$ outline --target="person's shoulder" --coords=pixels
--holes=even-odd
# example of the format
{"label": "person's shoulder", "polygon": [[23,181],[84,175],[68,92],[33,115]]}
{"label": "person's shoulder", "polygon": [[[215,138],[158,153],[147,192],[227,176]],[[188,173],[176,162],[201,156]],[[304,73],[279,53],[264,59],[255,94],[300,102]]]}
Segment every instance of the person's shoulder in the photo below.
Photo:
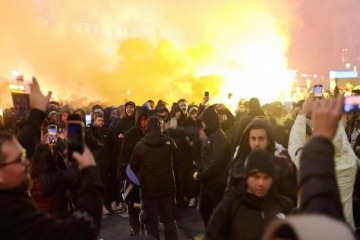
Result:
{"label": "person's shoulder", "polygon": [[294,205],[292,201],[288,198],[284,196],[279,194],[277,197],[277,200],[278,202],[285,214],[290,213],[295,206]]}

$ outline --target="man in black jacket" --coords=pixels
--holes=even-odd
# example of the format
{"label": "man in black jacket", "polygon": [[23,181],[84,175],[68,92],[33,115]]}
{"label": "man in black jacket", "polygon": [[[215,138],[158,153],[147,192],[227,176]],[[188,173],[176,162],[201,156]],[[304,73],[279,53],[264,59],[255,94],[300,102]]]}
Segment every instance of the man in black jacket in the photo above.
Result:
{"label": "man in black jacket", "polygon": [[149,117],[147,124],[147,132],[144,138],[135,146],[130,165],[134,172],[138,174],[140,179],[141,201],[141,220],[145,227],[146,234],[159,240],[158,218],[160,218],[164,226],[165,239],[178,239],[174,216],[175,206],[174,197],[175,199],[175,184],[172,159],[176,150],[176,146],[173,139],[162,135],[160,128],[160,122],[158,118],[154,117]]}
{"label": "man in black jacket", "polygon": [[[256,150],[265,150],[272,154],[275,154],[275,140],[272,128],[268,119],[264,117],[259,117],[253,119],[248,125],[243,133],[243,135],[239,145],[235,153],[231,164],[228,189],[229,191],[239,183],[240,179],[244,172],[245,166],[245,160],[250,152]],[[278,192],[292,200],[295,205],[297,201],[296,193],[297,189],[296,184],[295,171],[282,158],[276,157],[273,160],[275,165],[274,182]]]}
{"label": "man in black jacket", "polygon": [[18,139],[22,142],[23,148],[15,137],[5,133],[0,133],[0,230],[2,239],[95,239],[99,233],[101,222],[101,193],[103,189],[98,172],[95,168],[95,161],[89,149],[86,146],[83,155],[75,152],[72,157],[76,160],[83,176],[83,185],[80,192],[76,207],[71,219],[62,221],[54,219],[38,211],[27,192],[30,183],[29,176],[29,161],[25,154],[32,155],[35,147],[40,141],[40,127],[41,123],[45,118],[45,111],[48,104],[51,93],[45,96],[41,93],[40,88],[35,78],[31,87],[30,103],[31,107],[29,118],[20,126]]}
{"label": "man in black jacket", "polygon": [[215,210],[208,224],[206,232],[206,239],[234,239],[241,240],[260,239],[267,225],[275,218],[283,217],[291,211],[293,205],[289,199],[280,195],[276,190],[273,182],[274,172],[273,155],[263,150],[258,150],[250,153],[246,161],[246,172],[244,176],[244,180],[239,184],[237,189],[223,199]]}
{"label": "man in black jacket", "polygon": [[[118,175],[122,180],[126,180],[124,185],[125,185],[123,190],[125,193],[131,183],[127,180],[126,175],[126,167],[130,162],[133,151],[136,144],[145,136],[146,130],[146,123],[149,116],[149,112],[148,108],[144,107],[138,107],[136,110],[136,122],[135,126],[129,129],[125,134],[120,154],[120,161],[118,165]],[[140,203],[140,195],[138,187],[133,187],[131,191],[127,195],[124,200],[128,206],[129,222],[131,229],[130,235],[138,235],[141,229],[141,225],[139,219],[140,210],[136,205]]]}
{"label": "man in black jacket", "polygon": [[202,127],[207,137],[201,149],[201,162],[198,171],[194,173],[194,179],[201,182],[200,201],[200,213],[203,221],[206,227],[213,210],[222,199],[226,185],[226,181],[228,174],[228,167],[227,165],[231,157],[230,146],[224,132],[221,130],[217,112],[214,107],[209,107],[204,110],[201,117],[200,116]]}

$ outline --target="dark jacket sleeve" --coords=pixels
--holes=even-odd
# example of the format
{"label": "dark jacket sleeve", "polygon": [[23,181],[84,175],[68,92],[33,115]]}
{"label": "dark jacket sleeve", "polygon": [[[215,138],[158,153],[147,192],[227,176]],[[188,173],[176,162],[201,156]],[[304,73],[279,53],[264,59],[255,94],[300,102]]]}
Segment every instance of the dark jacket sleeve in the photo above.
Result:
{"label": "dark jacket sleeve", "polygon": [[136,140],[134,140],[130,131],[132,131],[130,130],[128,131],[127,131],[122,142],[122,145],[120,153],[118,160],[118,176],[122,176],[121,177],[123,180],[126,175],[125,173],[126,167],[130,162],[131,158],[131,157],[134,147],[136,143]]}
{"label": "dark jacket sleeve", "polygon": [[229,151],[229,147],[227,142],[224,136],[219,136],[219,132],[210,139],[210,143],[204,143],[208,144],[206,152],[202,157],[202,163],[199,169],[198,178],[201,181],[205,181],[210,178],[214,176],[216,172],[221,171],[227,165],[228,159],[226,159],[228,156],[227,151]]}
{"label": "dark jacket sleeve", "polygon": [[302,150],[300,161],[300,169],[301,177],[300,185],[302,193],[300,200],[300,211],[306,213],[318,213],[327,215],[336,219],[344,221],[344,217],[335,175],[334,148],[331,141],[321,137],[314,137]]}
{"label": "dark jacket sleeve", "polygon": [[96,138],[94,135],[93,129],[91,128],[87,128],[85,134],[85,142],[86,144],[90,149],[92,151],[99,149],[103,147],[104,147],[104,142],[100,139]]}
{"label": "dark jacket sleeve", "polygon": [[224,132],[225,131],[231,127],[234,123],[236,119],[234,115],[226,108],[224,113],[226,117],[226,120],[222,122],[221,123],[221,128]]}
{"label": "dark jacket sleeve", "polygon": [[29,116],[25,122],[20,125],[17,135],[17,137],[22,146],[26,149],[28,159],[31,159],[35,150],[36,146],[40,143],[41,134],[40,127],[42,123],[46,116],[45,117],[45,112],[42,111],[37,109],[31,109],[30,112]]}
{"label": "dark jacket sleeve", "polygon": [[88,167],[82,170],[83,180],[83,184],[80,190],[79,197],[76,206],[76,210],[72,215],[70,220],[62,221],[51,220],[44,215],[39,215],[45,219],[43,219],[44,227],[38,229],[43,229],[43,233],[41,239],[96,239],[99,233],[101,226],[102,195],[103,189],[98,171],[95,166],[91,167]]}
{"label": "dark jacket sleeve", "polygon": [[278,188],[278,192],[282,195],[288,198],[292,201],[292,203],[296,205],[297,201],[297,185],[296,181],[295,172],[284,160],[278,157],[276,159],[277,163],[276,165],[280,168],[279,171],[280,171],[279,184],[277,184]]}
{"label": "dark jacket sleeve", "polygon": [[139,170],[140,158],[140,154],[139,154],[141,150],[141,143],[139,142],[134,148],[133,152],[131,156],[130,165],[131,168],[135,174],[138,174]]}
{"label": "dark jacket sleeve", "polygon": [[215,209],[210,219],[206,228],[205,239],[208,240],[221,240],[230,239],[232,219],[231,220],[231,215],[229,211],[231,206],[231,198],[229,197],[224,197],[223,199],[218,205]]}

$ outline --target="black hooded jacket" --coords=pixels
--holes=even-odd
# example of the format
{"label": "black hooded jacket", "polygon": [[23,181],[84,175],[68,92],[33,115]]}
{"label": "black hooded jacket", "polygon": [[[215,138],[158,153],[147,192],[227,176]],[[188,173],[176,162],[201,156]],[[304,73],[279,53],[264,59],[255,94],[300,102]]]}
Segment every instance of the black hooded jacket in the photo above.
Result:
{"label": "black hooded jacket", "polygon": [[[256,118],[250,123],[249,123],[244,132],[242,138],[232,161],[231,160],[228,188],[229,192],[235,186],[236,186],[244,175],[245,169],[245,162],[248,155],[251,151],[249,143],[249,138],[250,130],[254,128],[260,129],[264,129],[267,133],[269,144],[266,150],[272,154],[274,154],[275,150],[275,140],[273,132],[269,122],[266,118]],[[283,195],[289,198],[295,204],[297,201],[296,193],[297,191],[296,179],[293,171],[291,167],[282,159],[276,156],[274,159],[275,172],[274,181],[278,192]]]}
{"label": "black hooded jacket", "polygon": [[175,183],[172,165],[172,161],[176,148],[175,142],[172,139],[161,134],[159,127],[158,129],[149,131],[141,141],[137,143],[134,149],[130,165],[133,171],[139,175],[141,194],[141,198],[157,198],[174,196],[175,192]]}
{"label": "black hooded jacket", "polygon": [[219,121],[217,113],[215,109],[211,107],[206,108],[200,118],[206,125],[206,129],[204,130],[208,138],[203,145],[201,151],[201,161],[198,172],[198,176],[199,181],[203,183],[203,186],[211,189],[218,190],[225,187],[228,174],[228,163],[231,157],[230,147],[224,132],[221,130]]}
{"label": "black hooded jacket", "polygon": [[231,195],[225,196],[214,211],[212,216],[207,226],[205,239],[213,239],[220,240],[224,239],[245,240],[261,239],[263,233],[267,225],[274,219],[278,217],[282,217],[291,212],[293,205],[289,199],[278,194],[275,188],[271,188],[267,196],[263,198],[261,198],[247,192],[246,180],[243,180]]}
{"label": "black hooded jacket", "polygon": [[145,107],[140,107],[136,109],[135,117],[136,119],[135,126],[131,128],[126,132],[123,140],[120,154],[119,159],[119,163],[118,165],[120,169],[119,170],[118,174],[120,174],[121,178],[125,180],[125,172],[126,168],[130,161],[133,150],[136,144],[143,138],[145,134],[145,130],[140,128],[139,123],[139,121],[141,116],[145,116],[149,117],[149,110]]}

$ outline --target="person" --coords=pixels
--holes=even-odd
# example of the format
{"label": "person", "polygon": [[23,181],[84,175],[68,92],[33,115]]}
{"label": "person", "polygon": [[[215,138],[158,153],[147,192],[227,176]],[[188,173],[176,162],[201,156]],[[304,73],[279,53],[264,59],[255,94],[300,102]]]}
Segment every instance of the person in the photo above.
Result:
{"label": "person", "polygon": [[57,167],[56,160],[53,150],[49,144],[39,144],[35,150],[34,156],[31,161],[30,174],[32,182],[32,185],[30,189],[30,195],[38,209],[42,212],[47,213],[52,216],[58,218],[63,218],[68,217],[70,210],[70,202],[68,193],[74,186],[78,173],[78,168],[73,163],[68,169],[64,170]]}
{"label": "person", "polygon": [[40,127],[41,123],[45,118],[45,111],[52,93],[50,92],[46,95],[42,94],[37,80],[33,77],[33,82],[31,86],[30,103],[31,108],[29,116],[25,122],[21,125],[18,134],[18,138],[22,140],[22,146],[16,138],[16,137],[7,133],[0,133],[0,228],[2,239],[95,239],[99,232],[101,224],[101,194],[103,190],[99,175],[95,167],[95,161],[89,149],[86,146],[82,154],[74,152],[72,156],[76,161],[83,177],[83,183],[77,203],[76,209],[71,218],[63,221],[59,221],[41,212],[36,208],[27,192],[30,184],[29,167],[29,159],[27,156],[32,155],[36,146],[40,141]]}
{"label": "person", "polygon": [[266,116],[264,112],[261,107],[259,99],[255,97],[254,97],[249,100],[249,105],[248,103],[249,110],[246,116],[240,120],[236,124],[236,132],[234,137],[234,141],[231,143],[235,146],[232,147],[236,147],[237,145],[241,140],[243,134],[245,130],[248,125],[254,118],[259,117],[264,117]]}
{"label": "person", "polygon": [[134,148],[139,141],[145,136],[147,119],[149,118],[149,110],[145,107],[138,107],[136,110],[136,122],[135,126],[131,128],[125,133],[120,154],[120,161],[118,165],[118,178],[125,182],[123,191],[124,193],[131,188],[131,190],[124,199],[125,203],[127,204],[127,208],[129,217],[129,224],[131,229],[130,236],[139,235],[143,229],[140,222],[139,217],[140,211],[139,207],[137,207],[140,202],[140,193],[138,188],[133,186],[127,178],[126,172],[126,168],[130,162],[131,158]]}
{"label": "person", "polygon": [[109,214],[112,210],[111,204],[112,200],[111,198],[113,189],[111,184],[109,184],[112,178],[116,178],[116,176],[111,176],[109,173],[110,169],[109,164],[109,142],[108,131],[104,123],[104,117],[102,113],[95,112],[93,115],[93,121],[92,126],[88,127],[85,132],[85,142],[86,144],[92,152],[95,158],[100,174],[102,181],[105,185],[106,189],[104,197],[104,203],[103,214]]}
{"label": "person", "polygon": [[283,220],[276,220],[267,230],[263,239],[268,240],[278,239],[295,240],[307,240],[324,239],[335,240],[339,239],[350,240],[356,239],[351,229],[345,223],[339,191],[336,181],[334,156],[335,150],[332,141],[338,129],[338,124],[342,114],[343,100],[343,96],[339,96],[336,100],[325,100],[317,101],[311,104],[313,133],[311,138],[302,150],[300,169],[300,215],[296,215]]}
{"label": "person", "polygon": [[225,196],[213,213],[206,230],[205,239],[235,239],[239,240],[254,239],[260,239],[266,227],[274,218],[283,217],[290,212],[294,205],[289,199],[280,195],[274,186],[274,165],[273,160],[274,156],[265,150],[255,150],[249,154],[246,163],[246,171],[244,178],[237,190],[230,195]]}
{"label": "person", "polygon": [[[344,215],[348,224],[355,230],[353,211],[353,203],[352,199],[357,167],[356,156],[347,138],[343,124],[339,122],[336,134],[332,141],[335,147],[335,154],[334,158],[335,162],[335,168],[337,183],[340,193],[341,200],[343,207]],[[311,106],[313,101],[314,101],[312,93],[304,103],[302,109],[297,116],[290,133],[289,150],[290,155],[297,168],[300,168],[300,158],[302,150],[306,142],[306,126],[308,121],[311,127],[311,121],[307,117],[311,112]]]}
{"label": "person", "polygon": [[184,116],[183,110],[178,104],[174,103],[171,110],[170,117],[170,121],[166,133],[175,141],[177,148],[175,161],[173,162],[174,166],[174,170],[176,185],[176,203],[177,207],[187,207],[189,203],[186,197],[186,181],[187,159],[187,142],[185,137],[184,128],[184,121],[181,120]]}
{"label": "person", "polygon": [[[264,117],[257,117],[252,120],[245,129],[239,146],[238,146],[231,163],[229,176],[228,191],[231,191],[232,189],[237,187],[245,168],[245,160],[250,152],[256,150],[267,150],[270,154],[275,154],[275,142],[272,128],[268,119]],[[274,183],[279,193],[287,197],[296,204],[297,200],[296,191],[297,190],[295,174],[296,173],[295,169],[282,158],[278,157],[274,157],[275,170],[274,177]]]}
{"label": "person", "polygon": [[200,190],[200,182],[193,180],[193,175],[196,171],[199,165],[200,160],[201,146],[201,142],[199,136],[200,125],[200,121],[198,117],[198,110],[197,106],[193,106],[189,108],[189,117],[185,120],[184,125],[184,129],[185,137],[187,145],[186,170],[186,196],[189,200],[189,204],[188,207],[196,207],[198,202],[198,198]]}
{"label": "person", "polygon": [[228,163],[231,157],[230,146],[224,132],[221,130],[217,112],[214,107],[207,107],[200,118],[202,127],[207,137],[201,149],[201,162],[197,172],[194,173],[194,179],[199,181],[201,183],[200,198],[200,213],[203,221],[206,226],[214,209],[221,200],[224,194],[228,172]]}
{"label": "person", "polygon": [[153,116],[147,120],[147,132],[143,139],[135,145],[130,164],[131,169],[139,176],[140,182],[141,204],[141,211],[140,218],[145,227],[146,235],[159,239],[159,216],[164,228],[165,239],[178,239],[174,213],[175,211],[175,182],[173,168],[173,160],[176,149],[176,145],[173,139],[165,136],[161,133],[160,126],[160,122],[158,118]]}
{"label": "person", "polygon": [[177,104],[181,110],[182,114],[178,120],[179,121],[182,126],[184,122],[187,119],[188,115],[188,104],[186,99],[182,98],[177,101]]}

